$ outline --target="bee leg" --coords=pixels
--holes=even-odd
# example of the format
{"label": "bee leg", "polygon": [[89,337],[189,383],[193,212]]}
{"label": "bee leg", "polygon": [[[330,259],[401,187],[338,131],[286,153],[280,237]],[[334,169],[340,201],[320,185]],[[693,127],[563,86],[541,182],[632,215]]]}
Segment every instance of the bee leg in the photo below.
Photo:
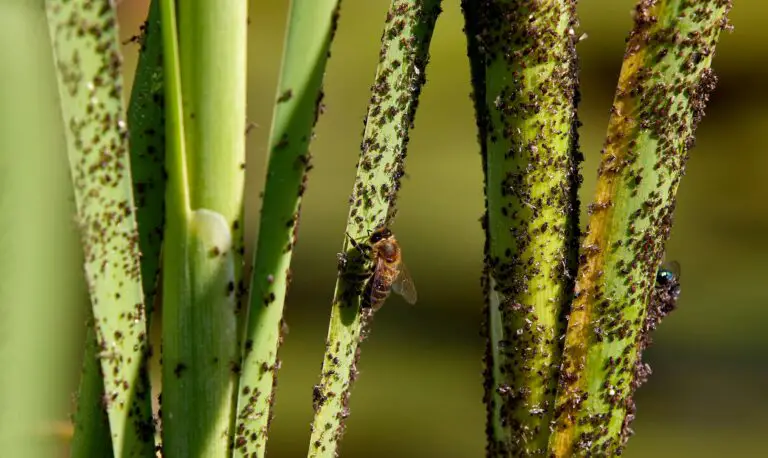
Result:
{"label": "bee leg", "polygon": [[[362,246],[347,232],[346,234],[354,248],[355,248],[359,251],[361,255],[366,256],[367,256],[367,250]],[[367,247],[365,248],[369,248],[371,247]]]}
{"label": "bee leg", "polygon": [[372,296],[372,292],[373,282],[368,281],[363,291],[363,294],[362,294],[360,303],[361,309],[371,312],[373,311],[373,305],[371,300]]}

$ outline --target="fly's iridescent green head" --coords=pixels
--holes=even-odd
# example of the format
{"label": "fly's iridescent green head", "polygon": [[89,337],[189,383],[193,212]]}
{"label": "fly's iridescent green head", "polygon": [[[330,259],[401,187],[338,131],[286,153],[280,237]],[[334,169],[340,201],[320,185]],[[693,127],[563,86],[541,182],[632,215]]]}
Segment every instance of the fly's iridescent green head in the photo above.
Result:
{"label": "fly's iridescent green head", "polygon": [[657,272],[656,281],[656,289],[660,288],[667,291],[667,294],[674,300],[678,299],[680,292],[680,264],[676,261],[671,261],[662,265]]}
{"label": "fly's iridescent green head", "polygon": [[680,272],[680,264],[676,261],[672,261],[663,264],[658,270],[657,273],[656,281],[659,285],[664,286],[672,283],[679,280]]}

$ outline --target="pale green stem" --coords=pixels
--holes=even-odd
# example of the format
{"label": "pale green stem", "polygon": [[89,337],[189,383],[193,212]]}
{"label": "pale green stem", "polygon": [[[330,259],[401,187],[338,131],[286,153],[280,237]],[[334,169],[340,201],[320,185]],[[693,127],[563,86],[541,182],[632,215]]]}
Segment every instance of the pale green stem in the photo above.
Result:
{"label": "pale green stem", "polygon": [[[131,134],[130,150],[140,247],[142,255],[141,264],[148,328],[159,267],[159,256],[162,237],[162,228],[165,194],[165,186],[163,176],[164,135],[163,124],[161,42],[158,3],[154,0],[150,7],[145,33],[141,38],[141,51],[128,110],[129,129]],[[89,325],[75,419],[75,432],[70,452],[72,458],[98,456],[104,456],[106,447],[111,448],[109,428],[103,403],[104,392],[101,372],[96,362],[97,349],[92,319]]]}
{"label": "pale green stem", "polygon": [[125,108],[122,99],[121,56],[116,14],[113,4],[107,1],[77,1],[65,2],[50,0],[46,5],[58,76],[63,118],[66,130],[71,172],[77,206],[77,215],[85,256],[85,271],[92,302],[98,349],[105,386],[104,397],[110,424],[114,457],[154,456],[153,427],[150,405],[150,392],[146,376],[147,340],[146,318],[139,257],[139,248],[132,189]]}

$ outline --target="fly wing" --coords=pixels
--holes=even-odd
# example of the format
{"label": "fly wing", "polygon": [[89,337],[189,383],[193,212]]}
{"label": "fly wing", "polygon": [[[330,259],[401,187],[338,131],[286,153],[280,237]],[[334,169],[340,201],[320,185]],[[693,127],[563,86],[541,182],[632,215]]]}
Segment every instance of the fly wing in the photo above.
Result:
{"label": "fly wing", "polygon": [[399,273],[392,285],[392,291],[401,296],[410,304],[415,304],[417,300],[417,292],[412,278],[405,264],[401,262],[399,268]]}
{"label": "fly wing", "polygon": [[675,260],[671,261],[668,261],[662,264],[662,267],[667,269],[672,272],[675,276],[679,278],[681,274],[681,267],[679,262]]}

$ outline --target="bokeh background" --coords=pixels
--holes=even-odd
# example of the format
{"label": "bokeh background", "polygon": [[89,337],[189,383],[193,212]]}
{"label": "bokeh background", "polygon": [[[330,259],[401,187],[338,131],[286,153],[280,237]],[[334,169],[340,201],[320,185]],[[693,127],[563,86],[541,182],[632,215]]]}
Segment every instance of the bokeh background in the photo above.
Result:
{"label": "bokeh background", "polygon": [[[764,450],[764,432],[768,430],[768,238],[768,91],[767,2],[737,0],[731,16],[736,32],[723,35],[713,64],[720,81],[698,131],[698,139],[680,190],[674,229],[666,257],[681,262],[683,290],[678,310],[663,323],[647,356],[655,374],[637,395],[638,417],[626,457],[757,456]],[[370,338],[365,341],[341,455],[345,457],[478,457],[484,453],[484,409],[481,401],[480,276],[483,238],[479,222],[483,206],[481,166],[470,97],[469,77],[459,0],[445,0],[432,44],[428,78],[418,112],[394,228],[419,291],[419,303],[414,308],[393,297],[377,316]],[[312,387],[318,379],[336,271],[336,253],[341,246],[369,92],[377,62],[380,34],[389,0],[344,0],[325,85],[327,111],[319,120],[312,149],[314,166],[304,204],[287,311],[290,332],[281,353],[283,362],[268,453],[272,457],[292,457],[306,454],[312,411]],[[581,0],[579,7],[581,30],[589,35],[577,48],[581,61],[581,143],[584,154],[582,202],[591,202],[597,163],[635,0]],[[265,173],[267,144],[289,0],[260,0],[250,2],[248,118],[257,125],[248,138],[247,193],[249,235],[256,231],[260,191]],[[123,38],[135,35],[146,13],[147,0],[123,0],[119,6]],[[130,84],[138,45],[125,44],[126,78]]]}

